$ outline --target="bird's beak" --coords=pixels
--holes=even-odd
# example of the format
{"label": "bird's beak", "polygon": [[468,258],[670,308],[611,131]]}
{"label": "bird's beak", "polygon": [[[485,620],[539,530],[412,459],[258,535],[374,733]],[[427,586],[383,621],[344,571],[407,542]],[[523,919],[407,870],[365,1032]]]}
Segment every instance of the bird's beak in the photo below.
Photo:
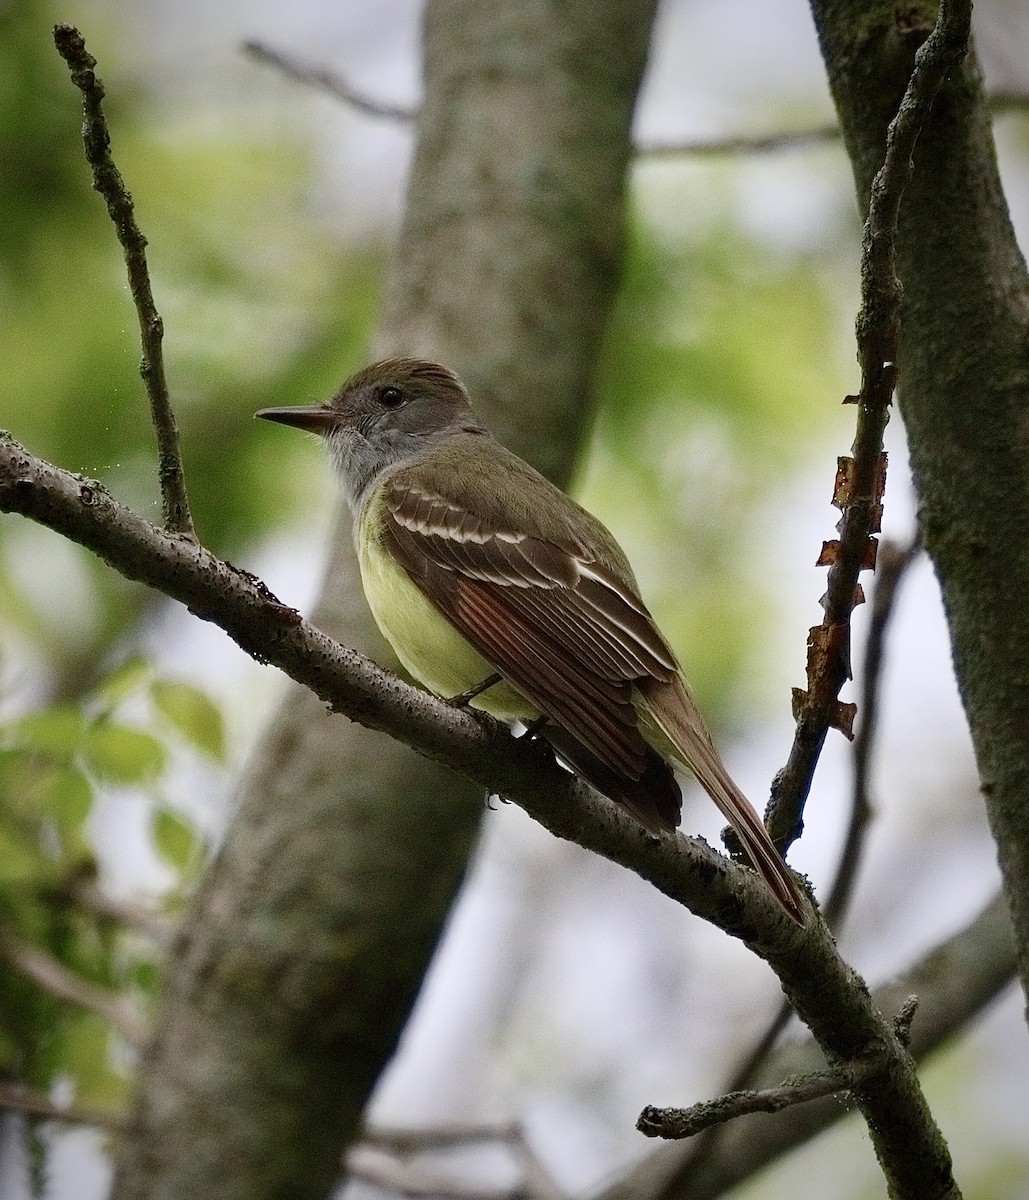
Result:
{"label": "bird's beak", "polygon": [[336,410],[326,405],[277,407],[260,409],[254,416],[320,434],[328,434],[338,421],[339,415]]}

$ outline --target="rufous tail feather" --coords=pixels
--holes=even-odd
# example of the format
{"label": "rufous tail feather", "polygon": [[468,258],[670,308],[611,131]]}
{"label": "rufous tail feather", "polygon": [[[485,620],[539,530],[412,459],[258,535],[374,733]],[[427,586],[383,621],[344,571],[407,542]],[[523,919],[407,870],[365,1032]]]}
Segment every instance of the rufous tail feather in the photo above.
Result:
{"label": "rufous tail feather", "polygon": [[667,745],[661,747],[687,766],[712,798],[736,833],[753,864],[787,914],[799,924],[804,924],[805,901],[802,892],[772,841],[759,815],[729,775],[694,702],[681,678],[675,676],[671,681],[647,680],[637,684],[642,709],[641,722],[651,736],[658,734]]}

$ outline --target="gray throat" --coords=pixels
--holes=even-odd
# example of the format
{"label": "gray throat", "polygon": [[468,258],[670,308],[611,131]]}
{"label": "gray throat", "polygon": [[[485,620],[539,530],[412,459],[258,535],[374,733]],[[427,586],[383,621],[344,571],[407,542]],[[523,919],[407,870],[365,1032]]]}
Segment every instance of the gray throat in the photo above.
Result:
{"label": "gray throat", "polygon": [[396,455],[396,448],[374,444],[354,429],[329,438],[330,458],[345,498],[355,518],[359,515],[368,497],[385,472],[400,465],[414,455]]}

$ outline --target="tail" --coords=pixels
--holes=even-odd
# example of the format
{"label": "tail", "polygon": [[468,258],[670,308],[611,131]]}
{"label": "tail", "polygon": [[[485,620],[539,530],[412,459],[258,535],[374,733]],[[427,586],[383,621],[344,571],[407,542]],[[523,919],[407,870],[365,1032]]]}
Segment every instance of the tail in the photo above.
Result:
{"label": "tail", "polygon": [[649,679],[637,681],[642,729],[661,751],[666,751],[686,765],[708,793],[736,833],[753,864],[787,914],[800,925],[804,924],[805,901],[801,891],[772,841],[759,815],[728,774],[699,711],[680,676],[667,681]]}

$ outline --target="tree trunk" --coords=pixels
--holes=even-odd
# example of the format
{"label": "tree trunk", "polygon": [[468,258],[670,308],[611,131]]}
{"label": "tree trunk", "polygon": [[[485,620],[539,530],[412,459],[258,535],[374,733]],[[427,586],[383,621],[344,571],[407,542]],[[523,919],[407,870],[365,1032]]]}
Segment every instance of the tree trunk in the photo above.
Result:
{"label": "tree trunk", "polygon": [[[115,1195],[120,1199],[322,1197],[339,1172],[341,1152],[359,1133],[362,1111],[409,1014],[474,842],[484,802],[477,789],[381,736],[328,715],[310,694],[293,684],[244,777],[238,813],[170,957],[156,1033],[141,1065],[129,1130],[120,1145]],[[625,178],[632,110],[646,56],[654,0],[524,0],[513,6],[478,0],[434,0],[426,20],[426,90],[402,236],[389,279],[378,351],[436,356],[461,372],[498,435],[558,480],[566,479],[583,429],[600,334],[614,294],[622,246]],[[343,641],[388,658],[369,624],[353,569],[348,517],[343,516],[317,621]]]}
{"label": "tree trunk", "polygon": [[[1029,278],[1010,223],[998,173],[988,110],[973,52],[942,88],[916,147],[914,176],[903,203],[898,240],[898,273],[904,289],[898,393],[908,435],[923,536],[941,584],[961,696],[968,716],[989,819],[995,837],[1015,931],[1022,985],[1029,996],[1029,538],[1029,424],[1026,403],[1029,392]],[[895,112],[917,48],[932,25],[893,4],[813,0],[814,15],[862,206],[882,157],[887,123]]]}

